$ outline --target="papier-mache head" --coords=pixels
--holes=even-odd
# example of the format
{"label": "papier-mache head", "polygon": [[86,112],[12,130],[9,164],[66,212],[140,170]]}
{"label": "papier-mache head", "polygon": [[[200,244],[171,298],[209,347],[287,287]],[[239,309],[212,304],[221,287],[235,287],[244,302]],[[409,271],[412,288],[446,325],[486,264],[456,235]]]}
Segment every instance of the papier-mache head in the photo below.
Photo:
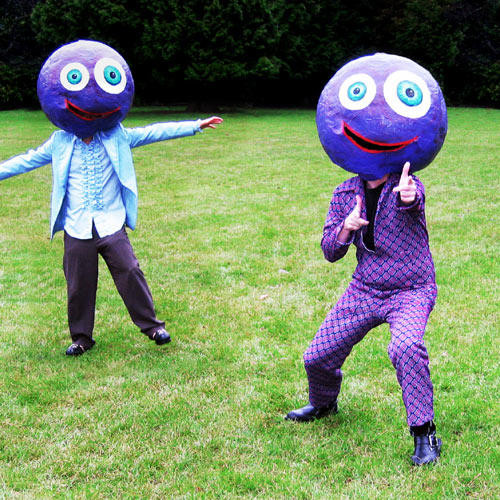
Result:
{"label": "papier-mache head", "polygon": [[447,131],[447,114],[445,102],[439,85],[428,71],[410,59],[395,55],[379,53],[359,58],[346,64],[332,77],[323,90],[318,103],[316,120],[320,140],[326,152],[332,161],[347,171],[359,174],[365,180],[381,179],[385,174],[401,172],[406,161],[410,162],[412,172],[422,169],[432,161],[442,147]]}
{"label": "papier-mache head", "polygon": [[61,47],[51,54],[42,67],[38,78],[37,91],[42,109],[53,124],[82,138],[92,136],[98,131],[110,129],[123,120],[127,114],[132,103],[134,91],[134,84],[131,72],[126,62],[120,54],[110,47],[100,42],[87,40],[80,40]]}

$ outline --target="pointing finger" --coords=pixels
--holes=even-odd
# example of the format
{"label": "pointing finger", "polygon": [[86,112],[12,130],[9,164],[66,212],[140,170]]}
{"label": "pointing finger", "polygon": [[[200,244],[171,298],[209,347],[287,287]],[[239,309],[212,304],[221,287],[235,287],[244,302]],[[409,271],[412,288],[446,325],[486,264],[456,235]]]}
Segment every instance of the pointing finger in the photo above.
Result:
{"label": "pointing finger", "polygon": [[356,205],[355,209],[360,213],[361,213],[362,205],[362,200],[361,196],[357,195],[356,196]]}
{"label": "pointing finger", "polygon": [[406,162],[403,167],[399,185],[402,186],[400,185],[408,184],[409,182],[409,178],[410,162]]}

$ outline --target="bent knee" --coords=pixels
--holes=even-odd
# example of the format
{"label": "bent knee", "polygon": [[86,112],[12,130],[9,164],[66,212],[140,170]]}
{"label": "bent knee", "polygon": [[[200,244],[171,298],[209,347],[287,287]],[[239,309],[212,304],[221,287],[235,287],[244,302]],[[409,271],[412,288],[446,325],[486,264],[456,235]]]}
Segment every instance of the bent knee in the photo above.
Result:
{"label": "bent knee", "polygon": [[387,351],[392,363],[395,364],[402,359],[410,359],[416,356],[420,356],[426,352],[425,346],[423,342],[420,338],[415,337],[413,338],[407,338],[403,340],[395,340],[391,341],[388,347]]}
{"label": "bent knee", "polygon": [[306,350],[303,355],[304,365],[306,369],[310,369],[321,368],[326,366],[331,367],[340,367],[345,359],[346,355],[343,351],[334,348],[320,349],[313,345]]}
{"label": "bent knee", "polygon": [[304,367],[309,368],[320,365],[324,360],[325,357],[323,353],[312,346],[310,346],[303,354]]}

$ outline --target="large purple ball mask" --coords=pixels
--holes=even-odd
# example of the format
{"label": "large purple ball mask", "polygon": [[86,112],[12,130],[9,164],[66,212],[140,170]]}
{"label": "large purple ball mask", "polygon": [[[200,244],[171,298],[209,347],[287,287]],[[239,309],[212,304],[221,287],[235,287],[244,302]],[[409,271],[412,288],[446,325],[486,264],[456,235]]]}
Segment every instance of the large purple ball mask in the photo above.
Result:
{"label": "large purple ball mask", "polygon": [[447,131],[447,114],[445,102],[440,87],[428,71],[409,59],[394,55],[379,53],[354,60],[342,67],[324,87],[318,103],[316,120],[320,140],[326,152],[332,161],[347,171],[359,174],[365,180],[381,179],[385,174],[401,172],[406,161],[410,162],[412,172],[422,169],[432,161],[442,147]]}
{"label": "large purple ball mask", "polygon": [[118,52],[106,45],[95,41],[82,40],[59,47],[45,62],[38,77],[37,91],[42,109],[53,124],[82,138],[90,137],[98,131],[110,129],[124,119],[132,103],[134,91],[134,82],[128,65]]}

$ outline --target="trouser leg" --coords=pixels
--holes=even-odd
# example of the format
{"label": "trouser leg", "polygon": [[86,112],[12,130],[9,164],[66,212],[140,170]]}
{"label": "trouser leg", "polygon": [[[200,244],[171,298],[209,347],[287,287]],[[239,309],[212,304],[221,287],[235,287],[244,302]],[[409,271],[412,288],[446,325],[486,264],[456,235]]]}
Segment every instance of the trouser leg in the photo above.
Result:
{"label": "trouser leg", "polygon": [[355,344],[362,340],[368,331],[381,323],[376,313],[377,309],[375,299],[366,293],[354,288],[351,284],[334,308],[329,312],[310,345],[304,354],[304,362],[309,384],[309,399],[311,404],[316,407],[324,407],[336,399],[340,391],[342,376],[341,367]]}
{"label": "trouser leg", "polygon": [[436,290],[433,286],[417,290],[401,292],[392,299],[391,311],[387,319],[391,332],[391,341],[388,347],[388,353],[392,363],[396,370],[397,378],[402,390],[402,395],[407,414],[407,421],[409,426],[419,426],[434,419],[433,400],[433,387],[430,377],[428,354],[423,339],[428,318],[435,302]]}
{"label": "trouser leg", "polygon": [[64,251],[63,264],[64,272],[67,283],[67,294],[68,300],[67,309],[69,330],[73,342],[80,344],[86,348],[91,347],[94,343],[92,336],[94,325],[96,296],[98,276],[98,254],[93,240],[82,240],[74,238],[64,233]]}
{"label": "trouser leg", "polygon": [[133,322],[148,336],[157,329],[166,325],[156,318],[152,295],[131,245],[125,229],[123,229],[111,235],[98,240],[98,250],[106,262],[118,291],[123,300]]}

